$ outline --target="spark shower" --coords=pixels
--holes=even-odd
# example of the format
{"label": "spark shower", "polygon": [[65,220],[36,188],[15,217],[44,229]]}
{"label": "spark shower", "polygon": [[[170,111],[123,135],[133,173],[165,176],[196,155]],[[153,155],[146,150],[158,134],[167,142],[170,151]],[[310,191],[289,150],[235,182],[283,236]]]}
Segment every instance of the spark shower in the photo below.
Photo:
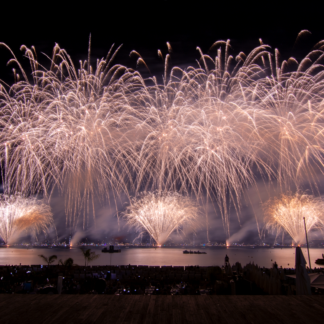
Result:
{"label": "spark shower", "polygon": [[197,221],[199,214],[199,210],[194,202],[189,198],[176,193],[154,193],[151,192],[147,193],[142,193],[140,197],[134,198],[125,213],[125,216],[131,226],[136,228],[142,236],[144,230],[148,232],[155,241],[157,245],[161,246],[168,238],[173,231],[182,232],[184,231],[183,224],[186,227],[190,227],[193,231],[197,228],[199,224]]}
{"label": "spark shower", "polygon": [[323,217],[324,203],[323,199],[317,198],[310,195],[296,193],[294,196],[285,195],[268,203],[267,214],[268,221],[265,226],[276,233],[277,237],[281,232],[284,236],[284,232],[288,233],[294,242],[299,245],[306,241],[305,233],[304,220],[308,231],[315,228],[322,230],[324,229],[324,219]]}
{"label": "spark shower", "polygon": [[[91,213],[95,224],[95,197],[102,202],[117,202],[122,195],[128,197],[129,205],[139,208],[133,198],[144,192],[157,192],[162,196],[175,194],[195,200],[203,207],[211,203],[221,218],[226,235],[230,237],[229,206],[233,205],[239,218],[245,188],[255,184],[257,178],[270,183],[275,180],[282,193],[307,181],[311,189],[317,194],[318,175],[323,174],[324,112],[324,41],[319,41],[300,63],[293,57],[283,61],[277,49],[273,50],[260,39],[260,45],[247,54],[240,52],[235,56],[229,40],[214,42],[207,55],[197,48],[200,57],[196,64],[183,69],[170,66],[171,45],[167,42],[167,53],[158,50],[158,55],[164,62],[163,81],[159,84],[155,76],[145,78],[137,71],[114,62],[119,49],[114,50],[112,46],[105,58],[97,59],[95,66],[90,65],[91,41],[89,43],[88,58],[76,67],[68,53],[56,43],[47,68],[39,64],[35,47],[21,46],[21,50],[30,62],[31,73],[22,65],[8,46],[1,43],[2,50],[9,50],[13,58],[8,62],[13,68],[14,82],[10,85],[0,82],[0,154],[4,194],[10,196],[19,193],[25,198],[40,195],[49,202],[56,188],[65,198],[66,227],[76,229],[80,224],[85,228],[89,226]],[[137,57],[137,64],[149,69],[140,53],[132,50],[131,55]],[[206,223],[208,232],[208,216],[206,212]]]}
{"label": "spark shower", "polygon": [[19,195],[10,195],[12,196],[1,195],[0,200],[0,236],[6,244],[11,243],[14,236],[18,236],[23,232],[31,234],[37,239],[37,235],[43,232],[46,234],[50,227],[53,226],[53,222],[52,213],[48,204],[41,200],[32,197],[28,198],[24,198]]}

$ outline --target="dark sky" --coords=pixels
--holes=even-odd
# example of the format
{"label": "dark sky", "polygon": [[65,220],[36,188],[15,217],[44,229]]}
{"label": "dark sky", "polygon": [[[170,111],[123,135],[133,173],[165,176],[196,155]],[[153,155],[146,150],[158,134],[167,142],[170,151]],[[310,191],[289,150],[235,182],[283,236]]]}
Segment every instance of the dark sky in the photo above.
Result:
{"label": "dark sky", "polygon": [[[22,43],[28,46],[35,45],[39,53],[43,51],[50,55],[55,42],[68,51],[76,62],[86,57],[89,34],[92,33],[92,49],[94,62],[97,57],[104,57],[112,43],[124,44],[115,62],[135,67],[136,60],[128,57],[130,51],[134,49],[140,52],[145,59],[157,59],[157,49],[167,52],[165,42],[170,41],[173,48],[173,64],[194,64],[194,60],[199,57],[196,46],[200,47],[206,53],[213,42],[220,39],[230,39],[235,53],[249,50],[258,45],[259,38],[274,47],[278,47],[284,57],[290,55],[298,32],[303,29],[309,29],[313,35],[300,44],[294,51],[294,56],[307,53],[311,46],[324,37],[322,21],[323,4],[314,6],[309,1],[299,6],[297,1],[287,5],[282,2],[263,1],[253,5],[245,1],[236,2],[232,1],[178,1],[174,0],[140,1],[97,1],[80,2],[70,7],[66,2],[44,2],[40,5],[31,5],[31,2],[10,2],[1,5],[0,28],[0,41],[7,43],[17,54]],[[0,78],[10,73],[11,69],[4,69],[8,57],[2,48],[0,58]]]}

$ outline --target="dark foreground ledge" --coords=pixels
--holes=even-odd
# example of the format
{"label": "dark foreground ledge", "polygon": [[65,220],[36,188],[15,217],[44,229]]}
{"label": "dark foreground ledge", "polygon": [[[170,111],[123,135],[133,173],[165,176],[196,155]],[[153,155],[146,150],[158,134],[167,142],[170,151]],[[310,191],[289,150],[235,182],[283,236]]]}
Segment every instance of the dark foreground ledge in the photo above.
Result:
{"label": "dark foreground ledge", "polygon": [[324,296],[123,296],[89,295],[54,295],[50,296],[32,295],[0,295],[0,308],[1,324],[12,323],[131,323],[164,323],[168,324],[175,323],[179,324],[184,323],[286,323],[324,323]]}

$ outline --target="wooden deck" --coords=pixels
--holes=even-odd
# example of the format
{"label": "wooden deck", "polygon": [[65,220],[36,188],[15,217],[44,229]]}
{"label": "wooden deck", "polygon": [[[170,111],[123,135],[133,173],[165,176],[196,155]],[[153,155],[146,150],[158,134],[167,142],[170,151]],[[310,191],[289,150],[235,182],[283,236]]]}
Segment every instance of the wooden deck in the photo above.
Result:
{"label": "wooden deck", "polygon": [[200,296],[125,296],[91,295],[0,295],[0,324],[13,323],[115,323],[164,323],[168,324],[195,323],[233,323],[237,324],[250,323],[304,323],[324,323],[324,296]]}

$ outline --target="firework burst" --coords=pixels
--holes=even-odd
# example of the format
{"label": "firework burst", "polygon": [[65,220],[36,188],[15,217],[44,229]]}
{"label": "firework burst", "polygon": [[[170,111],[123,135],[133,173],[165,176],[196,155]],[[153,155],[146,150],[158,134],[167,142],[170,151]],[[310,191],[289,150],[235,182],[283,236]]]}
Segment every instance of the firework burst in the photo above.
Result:
{"label": "firework burst", "polygon": [[[254,183],[256,178],[261,176],[265,181],[277,179],[282,190],[289,189],[292,183],[297,187],[307,178],[314,192],[318,190],[318,174],[323,173],[324,121],[324,50],[323,41],[316,44],[314,49],[299,63],[293,58],[281,61],[279,52],[262,43],[247,55],[241,52],[234,58],[229,40],[214,42],[207,56],[197,47],[200,57],[197,67],[180,68],[170,66],[171,45],[167,43],[169,52],[165,57],[163,81],[160,85],[154,76],[146,79],[139,73],[125,66],[111,64],[118,51],[111,48],[106,58],[98,60],[95,69],[90,64],[90,41],[87,61],[80,61],[80,67],[76,68],[67,52],[56,44],[50,59],[50,67],[46,69],[40,65],[34,48],[21,47],[29,59],[32,71],[30,80],[12,51],[13,59],[8,63],[18,65],[18,70],[14,70],[15,83],[9,87],[0,85],[0,154],[6,195],[21,192],[27,197],[40,192],[49,199],[54,189],[59,188],[66,198],[65,210],[67,227],[75,229],[78,225],[89,226],[89,214],[93,215],[95,221],[95,199],[115,201],[124,194],[129,198],[143,191],[174,192],[185,195],[194,195],[200,203],[213,202],[221,214],[226,235],[230,235],[228,208],[233,204],[239,217],[243,190]],[[138,63],[148,67],[139,53],[132,51],[132,55],[138,56]]]}
{"label": "firework burst", "polygon": [[51,209],[49,205],[42,200],[38,200],[35,198],[23,198],[22,196],[18,195],[13,196],[1,195],[0,200],[0,237],[8,244],[14,235],[18,235],[24,231],[35,237],[41,233],[46,234],[50,227],[54,226]]}
{"label": "firework burst", "polygon": [[[80,62],[80,70],[76,69],[67,53],[57,45],[54,47],[50,70],[40,70],[35,50],[22,47],[31,64],[33,80],[29,82],[25,72],[21,69],[24,80],[19,81],[20,77],[16,77],[17,81],[8,92],[1,86],[1,140],[3,149],[1,153],[5,171],[6,194],[23,192],[26,196],[42,192],[46,197],[50,197],[52,191],[56,186],[65,194],[66,202],[67,226],[76,227],[79,219],[86,227],[90,208],[94,207],[94,197],[106,197],[109,192],[117,195],[131,188],[131,177],[129,173],[132,169],[132,148],[129,144],[128,135],[133,132],[139,122],[140,109],[135,109],[128,104],[126,93],[136,86],[136,81],[125,67],[119,65],[111,68],[111,59],[117,54],[110,51],[105,60],[99,61],[95,72],[87,62]],[[13,61],[19,64],[15,57]],[[80,217],[83,211],[83,219]]]}
{"label": "firework burst", "polygon": [[132,198],[130,205],[124,214],[129,226],[135,227],[141,234],[144,231],[148,232],[158,245],[162,245],[174,231],[183,232],[183,228],[190,228],[191,230],[195,230],[198,224],[199,210],[196,203],[188,197],[183,196],[177,193],[167,192],[168,193],[151,192],[143,193],[136,198]]}
{"label": "firework burst", "polygon": [[315,196],[297,193],[293,196],[283,195],[278,199],[269,202],[266,210],[268,221],[266,224],[266,228],[276,233],[277,236],[284,231],[287,232],[297,245],[305,242],[305,234],[304,219],[305,217],[306,227],[308,232],[315,229],[324,230],[324,220],[323,213],[324,203],[323,199],[313,197]]}

